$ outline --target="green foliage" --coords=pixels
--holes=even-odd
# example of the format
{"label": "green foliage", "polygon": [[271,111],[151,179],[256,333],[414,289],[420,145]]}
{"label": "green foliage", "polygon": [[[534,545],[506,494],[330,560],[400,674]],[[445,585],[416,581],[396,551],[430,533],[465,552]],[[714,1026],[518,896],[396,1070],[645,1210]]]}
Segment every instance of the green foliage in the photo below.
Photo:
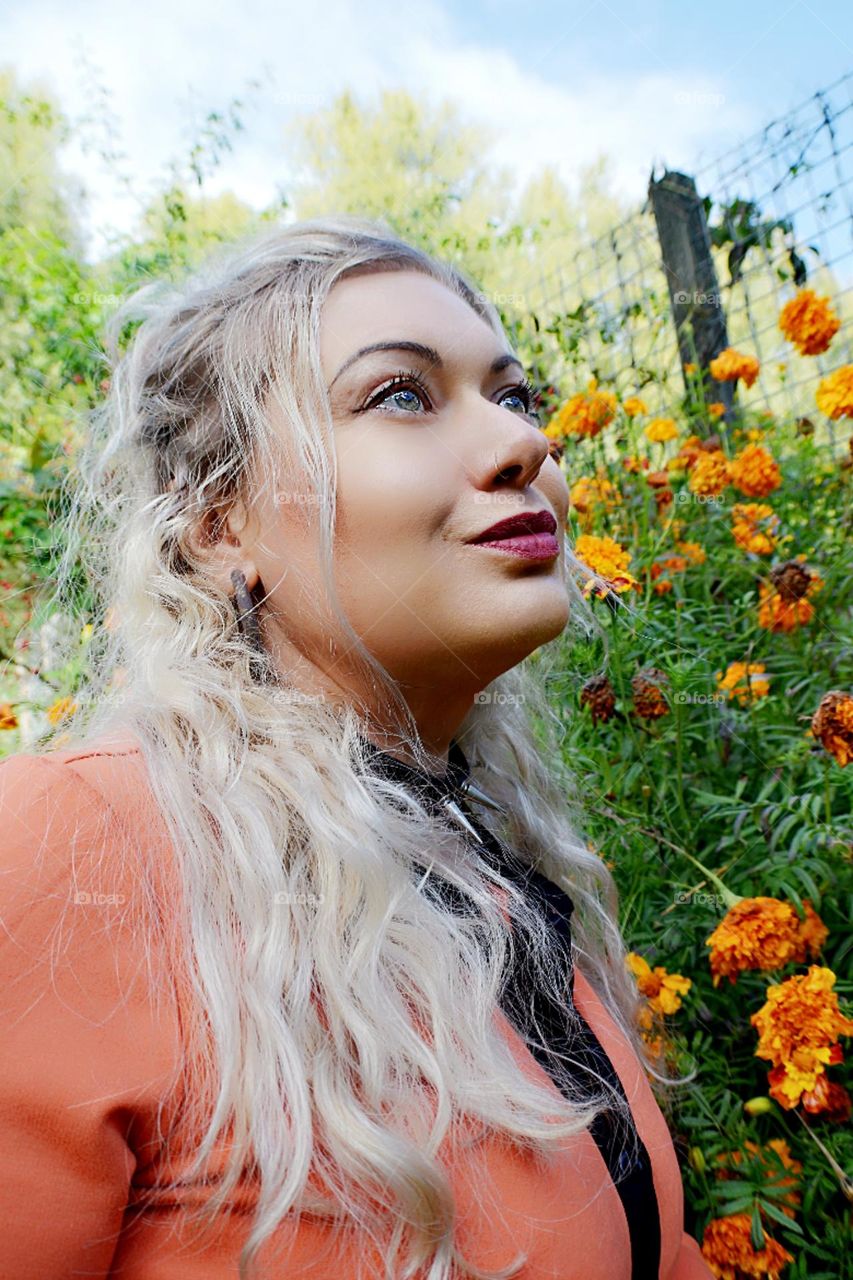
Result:
{"label": "green foliage", "polygon": [[[767,499],[780,519],[776,549],[770,557],[742,550],[731,536],[731,507],[745,497],[730,487],[711,503],[695,500],[683,471],[672,474],[673,501],[659,508],[645,475],[663,470],[676,445],[650,444],[621,408],[611,428],[593,440],[567,440],[562,462],[568,483],[604,476],[617,488],[620,502],[573,512],[570,532],[612,536],[624,546],[641,589],[630,593],[630,611],[594,601],[607,641],[564,638],[566,661],[552,691],[565,723],[564,749],[587,803],[589,837],[613,869],[621,894],[621,924],[630,948],[693,984],[670,1026],[676,1068],[699,1072],[674,1105],[671,1120],[686,1186],[688,1227],[699,1236],[712,1217],[743,1211],[751,1216],[755,1241],[770,1233],[795,1255],[785,1280],[836,1280],[849,1238],[849,1209],[832,1166],[796,1114],[772,1104],[766,1114],[748,1115],[743,1102],[767,1093],[767,1064],[755,1056],[756,1037],[748,1016],[763,1004],[767,985],[799,970],[742,974],[736,985],[712,986],[706,942],[723,910],[714,876],[735,894],[811,901],[830,931],[818,962],[833,969],[842,1001],[849,1001],[853,771],[842,768],[807,730],[824,693],[851,689],[853,577],[850,482],[824,423],[808,435],[791,423],[742,412],[721,447],[730,457],[756,427],[781,466],[782,483]],[[581,205],[573,207],[552,172],[541,175],[512,206],[509,182],[480,164],[484,136],[463,128],[450,108],[432,114],[403,91],[387,95],[373,112],[348,95],[295,125],[293,148],[303,180],[266,210],[254,211],[230,194],[209,197],[203,183],[242,128],[243,99],[208,115],[133,235],[119,238],[110,255],[90,265],[83,254],[73,201],[60,180],[55,155],[69,128],[54,104],[20,90],[10,76],[0,77],[0,284],[0,720],[4,752],[19,747],[16,719],[75,694],[82,667],[38,671],[36,602],[58,552],[53,533],[84,415],[106,390],[99,340],[105,318],[126,292],[152,276],[180,276],[210,250],[291,211],[300,218],[335,208],[383,218],[409,240],[461,265],[497,302],[510,340],[541,385],[545,419],[591,375],[623,396],[659,390],[683,434],[712,430],[698,384],[676,395],[653,356],[633,359],[632,329],[641,321],[659,332],[668,320],[666,287],[621,292],[618,306],[587,299],[536,311],[518,285],[536,265],[558,262],[619,212],[603,186],[603,167],[585,174]],[[822,577],[811,620],[787,633],[770,632],[758,623],[759,589],[774,565],[799,555]],[[762,222],[758,211],[737,202],[715,244],[761,245],[779,228]],[[719,691],[718,676],[733,661],[763,664],[769,692],[742,702]],[[651,663],[665,678],[666,715],[646,721],[635,712],[632,678]],[[790,1188],[767,1143],[781,1136],[802,1166],[796,1219],[781,1212]],[[615,713],[599,724],[580,703],[583,684],[604,670],[613,685]],[[853,1168],[851,1132],[818,1117],[807,1122],[840,1167]],[[81,646],[103,624],[80,581]],[[705,561],[667,567],[685,543],[699,544]],[[735,1151],[741,1162],[720,1178],[721,1157]],[[40,694],[24,693],[25,676],[39,672]],[[848,1068],[837,1063],[831,1077],[850,1086]],[[627,459],[646,457],[648,468],[625,469]],[[749,1152],[748,1141],[761,1145],[765,1162]],[[608,376],[611,360],[620,365],[619,383]]]}

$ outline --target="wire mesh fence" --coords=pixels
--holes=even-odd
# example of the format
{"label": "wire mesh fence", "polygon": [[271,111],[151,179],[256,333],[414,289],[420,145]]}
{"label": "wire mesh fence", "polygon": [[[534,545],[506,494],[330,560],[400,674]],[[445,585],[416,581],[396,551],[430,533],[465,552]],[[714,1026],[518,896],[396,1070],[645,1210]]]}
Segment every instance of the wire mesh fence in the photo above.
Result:
{"label": "wire mesh fence", "polygon": [[[527,281],[523,299],[546,343],[548,377],[568,395],[592,377],[623,396],[641,392],[651,412],[672,412],[673,402],[688,392],[684,364],[697,363],[702,367],[727,344],[758,359],[761,371],[749,390],[739,384],[737,398],[742,406],[787,416],[814,415],[816,383],[826,374],[853,359],[849,322],[853,289],[853,202],[850,159],[853,146],[853,73],[849,73],[733,148],[701,165],[694,175],[652,174],[644,206],[549,271]],[[780,309],[804,286],[829,299],[842,324],[828,352],[801,356],[778,327]],[[694,183],[707,256],[707,271],[696,276],[703,288],[682,289],[687,214],[683,211],[661,227],[661,196],[681,184],[683,194]],[[713,350],[697,350],[693,321],[715,319]],[[693,251],[701,263],[703,245]]]}

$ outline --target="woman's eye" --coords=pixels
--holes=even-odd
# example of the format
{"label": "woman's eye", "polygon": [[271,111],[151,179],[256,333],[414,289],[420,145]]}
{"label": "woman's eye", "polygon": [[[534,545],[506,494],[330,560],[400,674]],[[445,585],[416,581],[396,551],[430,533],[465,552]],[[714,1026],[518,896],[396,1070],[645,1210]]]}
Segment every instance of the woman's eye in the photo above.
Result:
{"label": "woman's eye", "polygon": [[532,402],[532,392],[525,386],[520,386],[507,392],[501,397],[501,401],[514,398],[520,402],[522,412],[533,419],[538,420],[540,415],[538,409],[534,408]]}
{"label": "woman's eye", "polygon": [[[408,387],[398,388],[383,394],[379,400],[374,403],[377,405],[385,404],[388,400],[398,400],[398,408],[402,404],[406,412],[410,411],[414,406],[413,402],[417,403],[422,401],[421,394],[413,389]],[[397,399],[403,397],[410,397],[407,401]]]}
{"label": "woman's eye", "polygon": [[514,398],[519,401],[524,412],[530,412],[529,401],[529,397],[523,392],[517,390],[513,390],[504,394],[501,401]]}

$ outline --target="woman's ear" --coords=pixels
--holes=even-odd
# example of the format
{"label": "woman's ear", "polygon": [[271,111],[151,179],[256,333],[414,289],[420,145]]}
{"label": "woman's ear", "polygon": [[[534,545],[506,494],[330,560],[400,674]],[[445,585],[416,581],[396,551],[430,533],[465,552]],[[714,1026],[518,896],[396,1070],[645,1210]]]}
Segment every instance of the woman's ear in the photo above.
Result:
{"label": "woman's ear", "polygon": [[255,532],[242,501],[238,499],[228,507],[207,510],[189,537],[192,552],[204,565],[204,570],[222,591],[232,597],[234,590],[231,575],[234,569],[239,569],[246,579],[246,587],[251,593],[260,578],[252,555]]}

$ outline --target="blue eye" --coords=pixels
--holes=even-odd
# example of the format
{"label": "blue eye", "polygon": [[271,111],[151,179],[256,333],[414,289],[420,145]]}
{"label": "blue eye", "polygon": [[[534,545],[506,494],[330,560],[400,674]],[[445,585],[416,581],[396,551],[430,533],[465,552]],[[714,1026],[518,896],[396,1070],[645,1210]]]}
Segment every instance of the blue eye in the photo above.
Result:
{"label": "blue eye", "polygon": [[428,394],[424,385],[416,372],[412,371],[401,371],[362,407],[366,410],[382,406],[386,400],[408,393],[428,402]]}
{"label": "blue eye", "polygon": [[[387,384],[362,406],[362,411],[383,407],[385,402],[407,394],[415,400],[429,405],[429,395],[423,382],[417,372],[412,370],[401,370]],[[540,418],[539,410],[533,407],[534,401],[538,399],[530,382],[525,378],[521,383],[503,393],[500,402],[512,398],[519,400],[522,412],[527,416],[538,422]],[[410,408],[397,407],[404,413],[418,412],[410,399]]]}

